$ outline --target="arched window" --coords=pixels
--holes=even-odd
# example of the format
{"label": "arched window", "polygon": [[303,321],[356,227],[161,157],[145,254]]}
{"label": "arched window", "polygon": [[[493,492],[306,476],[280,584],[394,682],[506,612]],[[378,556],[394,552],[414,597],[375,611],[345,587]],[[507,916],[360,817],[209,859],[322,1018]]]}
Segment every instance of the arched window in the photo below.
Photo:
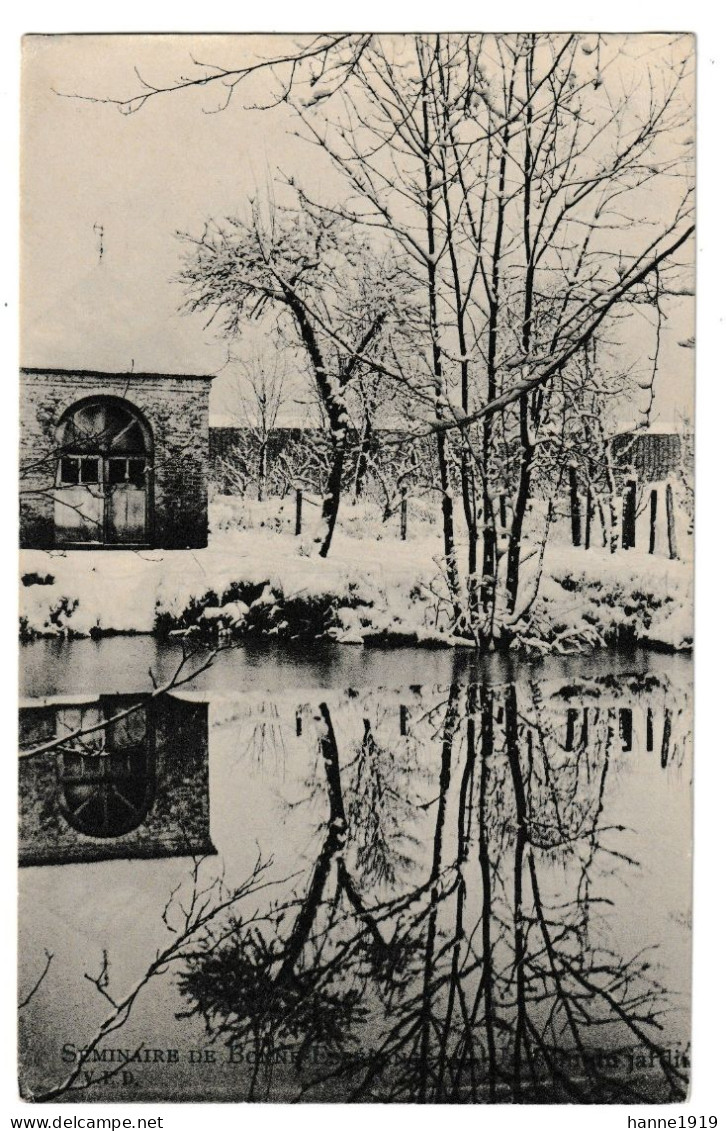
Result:
{"label": "arched window", "polygon": [[[154,801],[155,785],[153,735],[147,707],[143,707],[76,742],[80,748],[63,750],[59,756],[58,774],[61,791],[61,811],[72,828],[92,838],[115,838],[136,830],[146,818]],[[103,697],[95,703],[58,709],[56,717],[56,729],[59,736],[112,719],[126,707],[137,704],[138,698]],[[71,740],[69,746],[77,745]]]}
{"label": "arched window", "polygon": [[147,543],[150,535],[152,462],[153,448],[151,429],[135,407],[120,398],[104,397],[81,401],[65,412],[57,429],[58,461],[55,496],[56,543],[108,545],[141,545]]}

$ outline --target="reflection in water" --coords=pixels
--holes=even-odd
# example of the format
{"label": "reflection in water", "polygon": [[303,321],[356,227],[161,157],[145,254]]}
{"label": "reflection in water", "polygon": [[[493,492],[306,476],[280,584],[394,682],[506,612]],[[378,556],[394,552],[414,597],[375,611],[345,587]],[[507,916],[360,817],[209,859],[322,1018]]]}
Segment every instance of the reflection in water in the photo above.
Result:
{"label": "reflection in water", "polygon": [[209,834],[207,706],[171,697],[115,696],[102,696],[89,702],[68,701],[20,708],[20,748],[31,749],[47,743],[61,742],[46,752],[21,758],[19,775],[20,803],[20,865],[59,864],[119,858],[155,857],[215,852]]}
{"label": "reflection in water", "polygon": [[[272,906],[262,923],[224,922],[188,961],[179,981],[189,1016],[200,1013],[210,1034],[256,1065],[249,1084],[248,1098],[275,1098],[288,1051],[304,1098],[393,1101],[607,1102],[684,1098],[687,1075],[659,1039],[669,995],[654,972],[654,955],[622,953],[604,927],[603,910],[613,901],[613,874],[639,867],[619,846],[624,829],[604,821],[604,803],[616,753],[632,751],[635,708],[608,703],[609,688],[592,683],[586,688],[561,688],[560,697],[586,693],[589,707],[562,711],[556,695],[547,703],[537,685],[452,686],[441,703],[420,711],[419,722],[398,727],[405,742],[382,741],[365,713],[359,743],[342,757],[330,708],[324,701],[313,712],[327,803],[318,852],[294,898]],[[417,748],[438,744],[437,772],[426,797],[415,793]],[[663,712],[667,757],[681,758],[681,748],[670,744],[669,713]]]}
{"label": "reflection in water", "polygon": [[91,837],[117,838],[138,828],[147,815],[154,798],[154,766],[150,763],[148,747],[144,744],[141,748],[124,751],[110,750],[107,757],[90,760],[86,755],[78,753],[64,753],[60,755],[59,780],[61,799],[59,808],[70,825],[79,832]]}
{"label": "reflection in water", "polygon": [[[198,1077],[169,1077],[128,1098],[205,1096],[231,1099],[417,1102],[629,1102],[677,1100],[685,1096],[689,1070],[677,1047],[688,1040],[687,1015],[675,991],[673,971],[660,965],[662,937],[650,938],[647,913],[634,930],[632,888],[644,893],[641,860],[658,852],[659,823],[650,795],[635,797],[634,768],[648,759],[651,772],[677,782],[689,748],[685,704],[667,679],[622,673],[567,682],[526,679],[492,685],[476,682],[388,691],[323,692],[310,703],[284,693],[218,705],[216,727],[224,727],[231,745],[220,749],[219,803],[232,859],[241,842],[259,840],[258,859],[283,858],[271,884],[255,885],[253,899],[220,894],[219,912],[213,901],[214,883],[194,889],[192,905],[204,906],[204,930],[186,913],[183,945],[171,940],[175,960],[161,969],[174,993],[168,1020],[224,1053],[209,1067],[208,1090]],[[207,851],[207,706],[160,696],[129,721],[108,726],[89,746],[24,760],[21,765],[24,863],[59,862]],[[34,741],[85,728],[88,710],[103,719],[119,713],[119,699],[89,706],[38,708],[23,721]],[[256,779],[275,780],[262,823],[250,830],[241,815]],[[113,1037],[112,1045],[133,1044],[161,1014],[156,1003],[137,1020],[136,1037]],[[224,881],[252,892],[247,872]],[[78,1046],[99,1040],[92,1029],[74,1037]],[[167,894],[158,913],[169,931]],[[30,1004],[41,1015],[44,985]],[[88,1098],[108,1098],[101,1085]],[[173,830],[185,828],[186,849]]]}

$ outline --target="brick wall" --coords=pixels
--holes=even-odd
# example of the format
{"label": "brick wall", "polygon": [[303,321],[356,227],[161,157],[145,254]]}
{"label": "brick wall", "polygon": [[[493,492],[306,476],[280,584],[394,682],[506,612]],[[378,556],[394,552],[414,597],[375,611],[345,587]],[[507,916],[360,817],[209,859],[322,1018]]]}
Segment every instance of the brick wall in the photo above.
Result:
{"label": "brick wall", "polygon": [[641,483],[650,483],[664,481],[676,472],[681,463],[689,458],[691,444],[689,437],[683,437],[675,433],[624,433],[614,436],[612,440],[612,451],[616,470],[626,474],[635,474]]}
{"label": "brick wall", "polygon": [[[146,705],[146,722],[153,781],[153,801],[137,827],[118,836],[91,836],[74,828],[65,815],[62,775],[63,755],[55,751],[21,759],[19,770],[19,864],[30,866],[122,859],[154,858],[214,854],[216,850],[210,839],[208,724],[207,703],[192,703],[170,696],[162,696]],[[23,744],[31,745],[54,739],[57,734],[56,715],[59,705],[20,709],[20,737]],[[107,705],[109,719],[145,696],[127,696]]]}
{"label": "brick wall", "polygon": [[110,395],[123,398],[142,413],[152,430],[154,445],[153,461],[151,545],[167,548],[204,547],[207,543],[208,421],[210,378],[156,374],[113,374],[96,372],[27,369],[21,370],[21,425],[20,450],[21,498],[20,541],[23,547],[52,548],[55,544],[53,488],[57,455],[55,430],[65,410],[86,397]]}

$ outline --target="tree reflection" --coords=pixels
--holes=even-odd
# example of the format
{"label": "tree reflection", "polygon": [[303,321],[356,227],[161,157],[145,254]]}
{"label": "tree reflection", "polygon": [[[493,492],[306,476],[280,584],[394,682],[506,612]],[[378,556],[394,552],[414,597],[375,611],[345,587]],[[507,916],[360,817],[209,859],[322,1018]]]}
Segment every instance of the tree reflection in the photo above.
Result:
{"label": "tree reflection", "polygon": [[[610,917],[621,885],[638,864],[622,844],[625,828],[605,821],[607,783],[638,734],[640,716],[624,718],[598,680],[545,697],[538,683],[452,686],[438,706],[416,717],[411,710],[395,744],[366,705],[352,757],[343,757],[329,706],[323,702],[314,714],[326,810],[316,855],[308,864],[305,884],[251,926],[229,917],[187,960],[179,984],[189,1015],[202,1015],[211,1038],[251,1053],[247,1098],[277,1098],[282,1090],[309,1099],[403,1102],[641,1102],[684,1098],[688,1073],[660,1042],[673,1003],[658,977],[655,951],[623,955],[614,941]],[[674,750],[672,711],[665,712],[660,750],[662,765]],[[575,718],[562,702],[575,697],[588,704]],[[654,712],[649,706],[646,743],[653,746]],[[426,774],[435,750],[436,778]]]}

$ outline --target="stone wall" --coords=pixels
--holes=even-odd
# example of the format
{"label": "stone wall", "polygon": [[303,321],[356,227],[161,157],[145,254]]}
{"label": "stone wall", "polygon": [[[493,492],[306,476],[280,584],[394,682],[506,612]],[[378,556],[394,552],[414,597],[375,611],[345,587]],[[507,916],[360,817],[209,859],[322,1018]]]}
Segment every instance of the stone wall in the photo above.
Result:
{"label": "stone wall", "polygon": [[151,500],[151,544],[163,548],[204,547],[207,543],[207,488],[209,457],[209,377],[137,373],[126,374],[85,371],[22,369],[21,378],[20,492],[21,496],[20,541],[22,547],[51,548],[56,544],[53,491],[57,458],[56,430],[63,413],[77,401],[96,396],[121,397],[141,412],[151,428],[154,443]]}

